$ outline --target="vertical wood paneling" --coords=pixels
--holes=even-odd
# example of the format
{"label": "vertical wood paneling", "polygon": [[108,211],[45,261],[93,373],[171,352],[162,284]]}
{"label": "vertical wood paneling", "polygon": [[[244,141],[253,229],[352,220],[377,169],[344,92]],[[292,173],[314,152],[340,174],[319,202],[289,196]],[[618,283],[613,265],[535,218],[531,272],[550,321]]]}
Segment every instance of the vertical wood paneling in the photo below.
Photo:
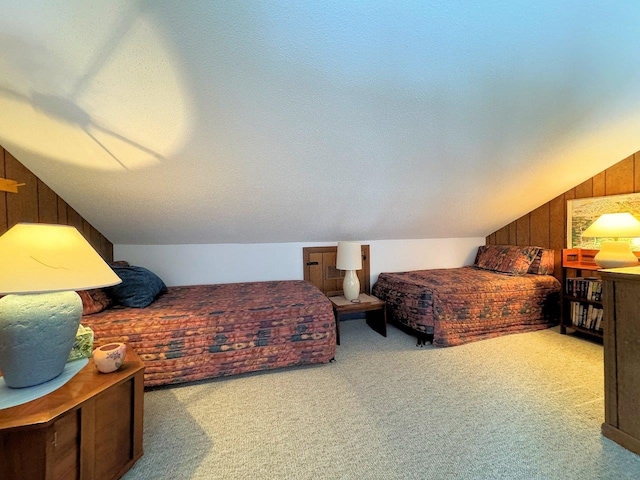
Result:
{"label": "vertical wood paneling", "polygon": [[323,285],[323,276],[322,253],[317,253],[311,252],[308,257],[303,268],[306,268],[305,273],[305,279],[314,285]]}
{"label": "vertical wood paneling", "polygon": [[640,192],[640,152],[636,152],[633,157],[634,157],[634,192]]}
{"label": "vertical wood paneling", "polygon": [[606,179],[606,175],[604,171],[591,178],[593,181],[593,197],[606,196],[606,184],[605,186]]}
{"label": "vertical wood paneling", "polygon": [[546,248],[550,247],[550,237],[549,233],[550,229],[549,223],[550,211],[549,202],[531,212],[530,217],[530,242],[532,245]]}
{"label": "vertical wood paneling", "polygon": [[503,245],[508,244],[509,240],[509,235],[508,226],[505,226],[496,232],[496,243],[500,245]]}
{"label": "vertical wood paneling", "polygon": [[[343,279],[339,276],[340,271],[335,269],[337,252],[325,252],[322,257],[323,275],[323,291],[328,292],[337,292],[342,290],[342,283]],[[335,276],[328,273],[329,271],[335,271]]]}
{"label": "vertical wood paneling", "polygon": [[[0,235],[7,231],[8,227],[7,222],[7,217],[6,198],[8,194],[5,192],[0,192]],[[6,179],[5,170],[5,152],[4,148],[0,146],[0,176]]]}
{"label": "vertical wood paneling", "polygon": [[0,176],[26,184],[20,187],[18,193],[10,193],[0,192],[0,235],[9,228],[19,222],[33,222],[74,225],[107,261],[113,261],[113,244],[85,220],[50,188],[25,167],[7,151],[0,146]]}
{"label": "vertical wood paneling", "polygon": [[90,234],[89,239],[88,239],[90,243],[97,251],[101,251],[102,246],[101,243],[101,238],[102,236],[99,231],[92,226],[90,226]]}
{"label": "vertical wood paneling", "polygon": [[516,221],[517,235],[517,245],[525,246],[530,244],[530,216],[531,215],[527,214]]}
{"label": "vertical wood paneling", "polygon": [[508,244],[513,245],[517,243],[517,226],[515,221],[509,224],[509,240]]}
{"label": "vertical wood paneling", "polygon": [[586,181],[582,183],[575,187],[575,198],[579,199],[582,198],[588,198],[593,196],[593,182],[592,177]]}
{"label": "vertical wood paneling", "polygon": [[605,170],[605,175],[606,179],[605,184],[605,195],[612,195],[628,193],[633,193],[634,183],[634,156],[631,156],[622,161]]}
{"label": "vertical wood paneling", "polygon": [[549,202],[549,228],[550,246],[554,251],[554,271],[559,278],[560,276],[562,259],[561,258],[561,250],[564,248],[566,240],[566,224],[565,220],[566,216],[566,201],[564,195],[560,195]]}
{"label": "vertical wood paneling", "polygon": [[64,224],[64,225],[68,224],[68,213],[67,209],[68,207],[65,201],[59,197],[58,196],[57,200],[58,220],[59,224]]}
{"label": "vertical wood paneling", "polygon": [[48,186],[38,179],[37,181],[38,203],[38,222],[43,223],[54,224],[58,223],[57,195]]}
{"label": "vertical wood paneling", "polygon": [[80,217],[82,222],[82,227],[81,232],[88,241],[90,241],[91,237],[91,226],[84,218]]}
{"label": "vertical wood paneling", "polygon": [[560,195],[549,202],[549,228],[550,248],[557,250],[564,248],[566,241],[566,201],[564,195]]}
{"label": "vertical wood paneling", "polygon": [[9,228],[20,222],[38,223],[37,177],[16,160],[10,153],[5,151],[5,167],[6,177],[26,185],[19,187],[19,193],[7,195],[6,203],[7,215],[7,223]]}
{"label": "vertical wood paneling", "polygon": [[104,258],[109,261],[113,261],[113,244],[105,238],[106,245],[104,246],[102,251],[103,253],[103,258]]}
{"label": "vertical wood paneling", "polygon": [[74,209],[67,205],[67,224],[75,227],[79,232],[83,233],[83,224],[81,216]]}
{"label": "vertical wood paneling", "polygon": [[115,260],[113,258],[113,248],[112,243],[108,241],[106,237],[103,236],[105,235],[101,235],[100,238],[100,248],[99,253],[100,251],[103,256],[103,258],[107,258],[111,260]]}

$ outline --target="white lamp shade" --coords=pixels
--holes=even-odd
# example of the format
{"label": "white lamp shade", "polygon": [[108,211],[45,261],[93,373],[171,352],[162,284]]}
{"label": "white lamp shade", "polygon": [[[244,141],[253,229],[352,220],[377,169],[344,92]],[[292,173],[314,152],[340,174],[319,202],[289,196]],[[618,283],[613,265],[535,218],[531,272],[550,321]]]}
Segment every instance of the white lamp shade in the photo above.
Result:
{"label": "white lamp shade", "polygon": [[38,293],[106,287],[120,283],[120,279],[78,231],[75,227],[63,225],[35,224],[24,223],[15,225],[0,237],[0,294],[19,293]]}
{"label": "white lamp shade", "polygon": [[640,237],[640,222],[631,214],[627,212],[621,213],[603,214],[586,229],[581,235],[585,237],[623,238],[631,238]]}
{"label": "white lamp shade", "polygon": [[336,268],[340,270],[358,270],[362,269],[362,261],[361,244],[356,242],[338,242],[336,264]]}

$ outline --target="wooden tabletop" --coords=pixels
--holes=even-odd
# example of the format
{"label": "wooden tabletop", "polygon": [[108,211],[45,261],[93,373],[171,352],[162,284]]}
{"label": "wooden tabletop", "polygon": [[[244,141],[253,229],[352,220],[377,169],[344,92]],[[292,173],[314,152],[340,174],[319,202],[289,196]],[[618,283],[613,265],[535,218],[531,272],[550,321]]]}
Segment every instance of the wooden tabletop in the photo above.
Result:
{"label": "wooden tabletop", "polygon": [[376,310],[384,307],[385,303],[376,297],[365,294],[360,294],[358,301],[352,301],[348,300],[343,296],[329,297],[335,309],[341,313],[348,312],[362,312],[370,310]]}
{"label": "wooden tabletop", "polygon": [[125,381],[139,371],[144,369],[144,364],[132,349],[128,348],[123,365],[117,371],[105,374],[98,371],[92,359],[89,359],[89,363],[65,384],[47,395],[23,404],[8,408],[0,409],[0,431],[13,428],[47,424],[53,421],[66,412],[80,405],[97,394],[112,386]]}

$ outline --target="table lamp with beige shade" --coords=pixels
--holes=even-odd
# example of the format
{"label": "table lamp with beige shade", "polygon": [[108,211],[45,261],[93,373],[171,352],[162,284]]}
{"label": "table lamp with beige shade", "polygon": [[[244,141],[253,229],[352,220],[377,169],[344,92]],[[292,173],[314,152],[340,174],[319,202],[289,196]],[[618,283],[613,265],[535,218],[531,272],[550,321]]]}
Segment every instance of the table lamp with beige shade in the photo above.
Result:
{"label": "table lamp with beige shade", "polygon": [[360,290],[360,283],[356,271],[362,269],[362,259],[361,244],[356,242],[348,242],[342,241],[338,242],[336,262],[336,268],[345,271],[345,276],[343,282],[343,293],[345,298],[350,301],[354,301],[359,298]]}
{"label": "table lamp with beige shade", "polygon": [[8,387],[19,388],[37,385],[57,377],[63,370],[73,345],[82,314],[82,301],[75,291],[116,285],[122,281],[78,231],[73,226],[22,223],[14,226],[0,237],[0,294],[6,295],[0,299],[0,370]]}

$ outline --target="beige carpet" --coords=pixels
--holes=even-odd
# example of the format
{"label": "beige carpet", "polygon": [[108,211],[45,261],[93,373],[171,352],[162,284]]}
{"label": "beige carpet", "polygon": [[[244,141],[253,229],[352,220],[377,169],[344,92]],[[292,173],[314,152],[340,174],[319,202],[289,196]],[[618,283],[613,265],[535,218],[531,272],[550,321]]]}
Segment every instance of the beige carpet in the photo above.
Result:
{"label": "beige carpet", "polygon": [[415,347],[415,339],[390,326],[387,339],[374,332],[361,320],[350,320],[341,324],[341,341],[335,363],[249,375],[151,391],[145,394],[144,455],[124,479],[579,479],[640,479],[640,458],[599,434],[604,415],[602,346],[583,339],[560,335],[556,329],[507,336],[451,348]]}

